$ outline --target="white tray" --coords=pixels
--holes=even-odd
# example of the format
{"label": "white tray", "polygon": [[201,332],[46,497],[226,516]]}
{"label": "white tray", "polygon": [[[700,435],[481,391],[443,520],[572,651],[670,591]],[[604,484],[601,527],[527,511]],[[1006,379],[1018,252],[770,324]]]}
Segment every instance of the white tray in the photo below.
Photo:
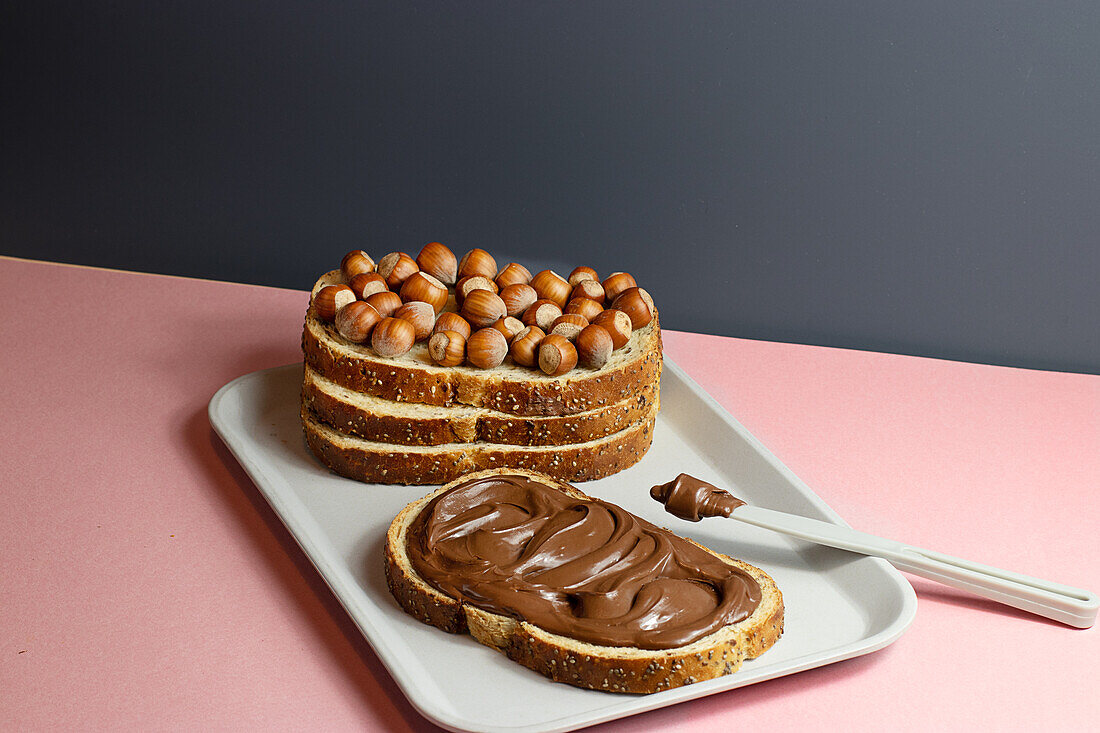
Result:
{"label": "white tray", "polygon": [[504,731],[563,731],[611,720],[808,669],[880,649],[897,639],[909,625],[917,608],[914,591],[901,575],[884,561],[804,543],[746,525],[714,519],[695,524],[675,519],[648,496],[648,489],[684,471],[732,491],[752,504],[843,524],[840,518],[681,370],[666,358],[661,387],[662,405],[651,450],[639,464],[606,479],[580,484],[586,493],[612,501],[642,517],[763,568],[773,576],[784,595],[786,610],[785,632],[779,642],[759,659],[748,661],[737,674],[651,695],[631,696],[589,691],[554,683],[465,636],[450,635],[413,619],[400,609],[387,590],[381,563],[385,529],[401,508],[433,487],[366,485],[334,475],[316,461],[305,444],[298,418],[302,365],[291,365],[245,375],[222,387],[209,402],[209,420],[312,561],[415,708],[433,722],[453,730]]}

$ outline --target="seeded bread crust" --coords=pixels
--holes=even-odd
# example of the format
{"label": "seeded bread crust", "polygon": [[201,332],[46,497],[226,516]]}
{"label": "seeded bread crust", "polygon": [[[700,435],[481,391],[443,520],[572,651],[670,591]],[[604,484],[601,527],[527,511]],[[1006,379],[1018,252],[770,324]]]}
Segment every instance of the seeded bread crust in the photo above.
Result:
{"label": "seeded bread crust", "polygon": [[704,548],[710,553],[748,573],[761,586],[761,603],[747,619],[723,628],[691,644],[668,650],[600,646],[553,634],[531,624],[470,606],[450,597],[426,583],[414,570],[407,556],[407,531],[414,518],[434,497],[460,483],[486,475],[509,474],[527,475],[580,499],[590,498],[574,487],[535,472],[509,468],[489,470],[463,476],[409,505],[397,515],[388,530],[384,554],[384,565],[388,586],[400,606],[413,617],[451,633],[469,633],[478,641],[499,650],[513,660],[553,680],[593,690],[630,693],[653,693],[737,672],[744,660],[755,658],[772,646],[783,632],[784,610],[782,595],[772,578],[763,570]]}
{"label": "seeded bread crust", "polygon": [[623,430],[594,441],[554,446],[521,446],[492,443],[455,443],[427,446],[400,445],[366,440],[337,431],[303,407],[301,416],[307,444],[321,462],[340,475],[369,483],[418,485],[445,483],[470,472],[502,466],[539,471],[566,481],[587,481],[605,477],[629,467],[640,459],[651,446],[654,422],[660,405],[654,404],[641,420]]}
{"label": "seeded bread crust", "polygon": [[[537,370],[514,365],[510,359],[495,369],[480,369],[468,366],[440,367],[431,362],[424,342],[416,344],[408,354],[398,358],[379,358],[369,347],[352,343],[341,337],[332,326],[319,321],[312,304],[307,311],[303,330],[302,347],[306,364],[323,377],[349,390],[399,402],[404,401],[440,406],[461,404],[492,409],[510,416],[553,416],[575,414],[619,403],[659,383],[662,361],[661,339],[657,313],[650,324],[634,332],[626,345],[615,352],[606,366],[596,370],[579,367],[561,377],[550,377]],[[339,271],[333,271],[319,279],[313,289],[314,293],[325,285],[343,282]],[[445,309],[455,310],[452,299]]]}
{"label": "seeded bread crust", "polygon": [[599,439],[620,431],[642,419],[657,399],[656,385],[647,385],[637,394],[620,403],[573,415],[542,417],[513,417],[491,410],[460,405],[444,407],[392,401],[352,392],[324,378],[306,364],[302,393],[303,404],[322,422],[344,433],[369,440],[407,445],[434,445],[478,442],[533,446],[575,444]]}

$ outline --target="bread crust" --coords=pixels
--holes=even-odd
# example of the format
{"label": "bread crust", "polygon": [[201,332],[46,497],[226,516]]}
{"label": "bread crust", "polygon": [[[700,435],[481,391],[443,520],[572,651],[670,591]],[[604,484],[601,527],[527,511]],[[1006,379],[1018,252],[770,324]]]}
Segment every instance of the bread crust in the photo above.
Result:
{"label": "bread crust", "polygon": [[[318,374],[347,389],[395,401],[408,401],[439,406],[448,406],[456,403],[495,410],[509,416],[553,416],[575,414],[622,402],[659,382],[662,363],[660,330],[656,312],[650,324],[634,333],[617,358],[607,366],[596,370],[579,368],[559,377],[548,377],[538,370],[514,368],[480,369],[465,366],[439,367],[430,362],[423,344],[416,345],[406,359],[379,358],[369,348],[346,341],[335,330],[318,319],[312,305],[307,310],[301,345],[306,363]],[[313,290],[343,280],[338,270],[319,278]],[[453,310],[453,300],[446,308]]]}
{"label": "bread crust", "polygon": [[519,446],[490,443],[449,444],[441,446],[408,446],[362,440],[342,433],[326,425],[304,407],[301,415],[307,443],[319,460],[339,475],[370,483],[417,485],[445,483],[470,472],[503,466],[537,471],[568,481],[590,481],[610,475],[637,463],[650,447],[657,408],[654,404],[649,414],[632,426],[596,441],[558,446]]}
{"label": "bread crust", "polygon": [[508,468],[483,471],[463,476],[403,508],[388,529],[384,557],[385,574],[391,593],[404,610],[422,621],[452,633],[469,633],[481,643],[494,647],[517,662],[553,680],[593,690],[640,694],[656,692],[735,673],[745,659],[758,657],[778,640],[783,631],[784,611],[782,595],[772,578],[762,570],[703,547],[707,551],[746,572],[761,586],[761,603],[748,618],[723,628],[695,642],[675,649],[658,650],[594,645],[548,632],[532,624],[476,608],[441,593],[421,578],[409,562],[405,548],[408,527],[416,516],[434,497],[460,482],[495,474],[517,474],[531,476],[580,499],[590,498],[575,488],[535,472]]}
{"label": "bread crust", "polygon": [[635,395],[619,403],[575,415],[518,417],[480,408],[460,407],[414,410],[405,404],[346,394],[343,389],[318,374],[306,364],[302,392],[303,404],[322,422],[342,432],[369,440],[406,445],[432,445],[479,442],[526,446],[564,445],[596,440],[620,431],[643,419],[657,399],[657,385],[646,385]]}

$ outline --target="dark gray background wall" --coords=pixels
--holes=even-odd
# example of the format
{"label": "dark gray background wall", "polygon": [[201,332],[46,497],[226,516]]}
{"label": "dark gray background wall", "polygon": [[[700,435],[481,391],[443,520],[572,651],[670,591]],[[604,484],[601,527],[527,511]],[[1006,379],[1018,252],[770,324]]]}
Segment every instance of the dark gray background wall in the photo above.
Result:
{"label": "dark gray background wall", "polygon": [[482,245],[504,261],[628,270],[659,299],[665,325],[678,329],[1075,371],[1100,372],[1100,7],[1094,2],[400,2],[181,2],[24,3],[3,11],[0,52],[0,252],[20,256],[302,288],[354,246],[380,254],[440,240],[459,250]]}

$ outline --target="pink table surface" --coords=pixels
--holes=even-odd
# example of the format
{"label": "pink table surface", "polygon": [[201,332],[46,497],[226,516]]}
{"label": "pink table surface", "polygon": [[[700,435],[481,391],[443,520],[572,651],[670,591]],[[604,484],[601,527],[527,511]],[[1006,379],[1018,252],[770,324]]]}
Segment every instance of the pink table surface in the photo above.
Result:
{"label": "pink table surface", "polygon": [[[243,373],[297,361],[305,292],[0,259],[0,320],[3,418],[0,431],[0,727],[12,729],[433,729],[409,704],[269,506],[209,427],[205,407],[217,388]],[[668,332],[666,352],[851,524],[882,535],[1093,590],[1100,588],[1100,377],[965,364],[921,358]],[[1092,727],[1100,718],[1100,631],[1075,630],[912,577],[919,598],[917,619],[900,641],[875,654],[604,725],[605,730],[1050,730]]]}

